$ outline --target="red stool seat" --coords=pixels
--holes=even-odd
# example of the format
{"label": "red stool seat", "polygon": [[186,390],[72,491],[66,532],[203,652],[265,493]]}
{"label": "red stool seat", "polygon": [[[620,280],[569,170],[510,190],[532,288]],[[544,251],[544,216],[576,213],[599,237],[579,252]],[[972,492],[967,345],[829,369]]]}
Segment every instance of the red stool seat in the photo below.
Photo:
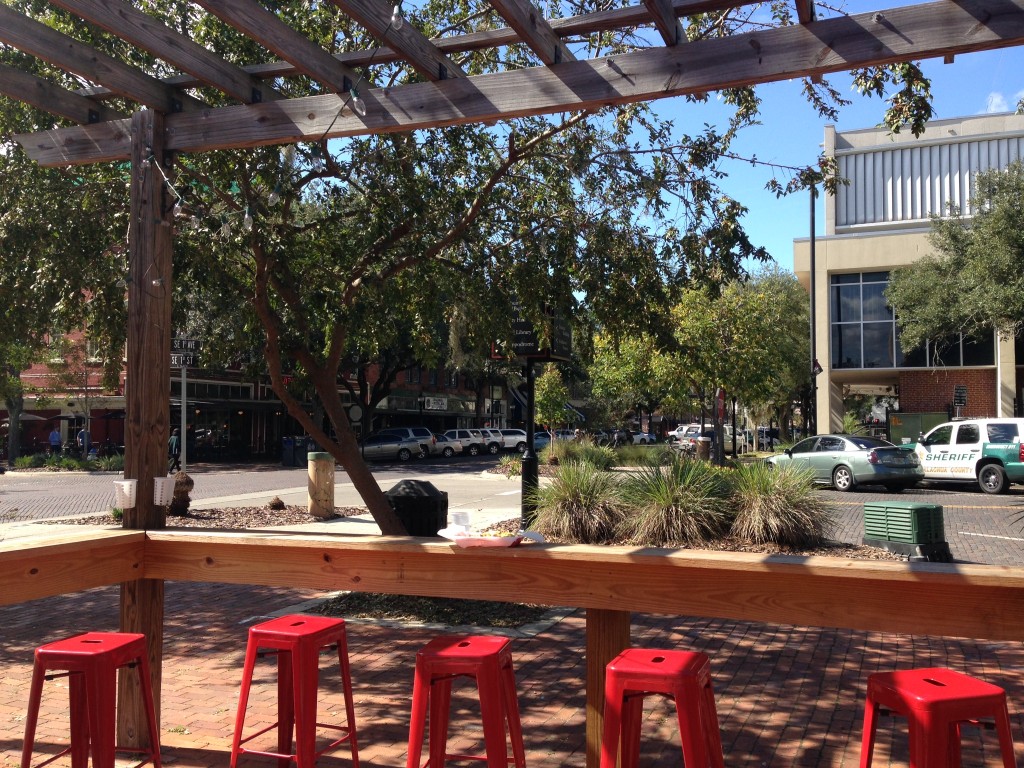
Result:
{"label": "red stool seat", "polygon": [[[152,762],[155,768],[160,768],[160,750],[145,634],[88,632],[36,648],[21,767],[30,767],[44,680],[65,675],[47,674],[53,670],[61,670],[69,679],[70,707],[70,746],[41,764],[46,764],[70,751],[72,768],[85,768],[91,750],[94,768],[114,768],[116,750],[144,754],[144,759],[136,765]],[[117,670],[123,667],[135,668],[138,672],[148,725],[148,747],[139,749],[115,746]]]}
{"label": "red stool seat", "polygon": [[[407,768],[420,768],[423,736],[429,708],[428,760],[424,765],[441,768],[448,759],[469,759],[486,760],[488,768],[505,768],[510,761],[518,768],[525,768],[525,755],[509,639],[495,636],[445,636],[436,638],[418,651],[416,659]],[[476,678],[484,734],[485,756],[447,754],[447,738],[450,712],[452,679],[461,676]],[[509,759],[505,740],[506,723],[513,755]]]}
{"label": "red stool seat", "polygon": [[958,768],[961,764],[960,724],[992,717],[997,731],[1004,768],[1016,768],[1005,691],[999,687],[953,670],[942,668],[925,668],[873,674],[868,678],[860,767],[868,768],[872,763],[877,717],[881,706],[908,719],[910,768]]}
{"label": "red stool seat", "polygon": [[639,762],[641,724],[643,700],[647,695],[660,694],[675,701],[685,768],[725,768],[714,696],[711,683],[709,658],[705,653],[669,650],[630,648],[619,654],[606,666],[604,714],[600,768],[615,768],[620,741],[622,745],[621,768],[636,768]]}
{"label": "red stool seat", "polygon": [[[345,742],[350,745],[353,768],[358,768],[358,748],[345,625],[344,619],[310,615],[286,615],[254,626],[249,629],[239,702],[234,729],[230,765],[236,768],[240,754],[251,754],[278,758],[282,768],[294,759],[298,768],[312,768],[321,755]],[[269,649],[276,653],[278,662],[278,721],[263,729],[243,738],[243,730],[254,668],[261,649]],[[324,648],[337,645],[346,712],[346,726],[317,722],[317,698],[319,674],[319,653]],[[276,727],[278,731],[277,752],[249,749],[241,746]],[[317,728],[340,731],[344,734],[317,751],[315,747]],[[291,751],[294,726],[295,750]]]}

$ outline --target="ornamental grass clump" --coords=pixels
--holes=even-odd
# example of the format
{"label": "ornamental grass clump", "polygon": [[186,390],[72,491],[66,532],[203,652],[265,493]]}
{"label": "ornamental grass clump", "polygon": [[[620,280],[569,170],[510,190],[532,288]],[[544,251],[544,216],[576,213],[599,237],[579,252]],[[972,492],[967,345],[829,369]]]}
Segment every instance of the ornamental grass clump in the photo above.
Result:
{"label": "ornamental grass clump", "polygon": [[617,536],[627,543],[645,546],[674,546],[700,544],[721,537],[729,528],[731,517],[729,509],[729,488],[724,471],[707,462],[683,457],[674,457],[668,465],[643,467],[622,483],[621,494],[624,505],[629,511],[623,518]]}
{"label": "ornamental grass clump", "polygon": [[776,468],[764,461],[738,467],[732,475],[732,504],[735,511],[731,532],[735,537],[756,544],[774,543],[783,546],[802,548],[817,546],[827,541],[834,526],[833,515],[827,503],[820,495],[815,493],[811,473],[786,466]]}
{"label": "ornamental grass clump", "polygon": [[547,537],[568,543],[597,544],[612,542],[621,513],[618,501],[615,476],[582,461],[571,461],[561,465],[551,482],[538,488],[534,497],[537,510],[533,528]]}

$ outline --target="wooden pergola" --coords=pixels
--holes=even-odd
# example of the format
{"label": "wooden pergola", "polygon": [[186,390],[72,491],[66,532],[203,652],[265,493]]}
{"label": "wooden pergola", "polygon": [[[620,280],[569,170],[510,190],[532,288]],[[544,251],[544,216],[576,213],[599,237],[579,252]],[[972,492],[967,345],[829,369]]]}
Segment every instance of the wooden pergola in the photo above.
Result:
{"label": "wooden pergola", "polygon": [[[898,630],[907,623],[889,615],[892,593],[878,573],[901,574],[905,587],[925,594],[917,620],[952,599],[964,620],[933,620],[926,626],[984,637],[1023,638],[1021,571],[995,568],[964,574],[955,566],[847,567],[755,566],[728,568],[719,561],[687,557],[685,569],[671,554],[591,551],[581,548],[460,559],[434,550],[442,545],[380,543],[348,547],[349,565],[325,568],[327,542],[290,537],[286,545],[246,536],[190,538],[154,533],[165,526],[162,509],[153,505],[153,478],[164,475],[169,424],[172,257],[172,201],[167,187],[176,155],[485,122],[651,100],[923,58],[944,57],[1024,43],[1024,0],[944,0],[817,20],[813,0],[795,0],[797,24],[716,39],[688,42],[684,26],[689,15],[741,8],[746,0],[659,0],[575,17],[547,19],[529,0],[489,0],[507,28],[429,39],[410,23],[395,24],[392,3],[384,0],[328,0],[380,42],[377,49],[330,54],[255,0],[197,0],[196,5],[269,51],[280,60],[239,67],[125,0],[51,0],[51,4],[163,62],[178,73],[159,80],[0,3],[0,42],[91,84],[74,90],[10,67],[0,66],[0,94],[27,103],[68,125],[15,137],[30,157],[43,166],[81,165],[109,161],[131,161],[129,258],[131,282],[160,280],[164,291],[129,291],[125,478],[138,480],[138,505],[125,516],[126,537],[0,551],[0,565],[12,568],[1,583],[5,603],[107,583],[111,573],[122,583],[121,627],[147,633],[159,691],[164,579],[182,578],[291,584],[360,584],[360,588],[423,594],[427,576],[442,586],[457,578],[480,581],[472,597],[499,599],[553,598],[589,609],[588,765],[595,765],[603,664],[628,642],[629,606],[635,609]],[[655,29],[649,49],[580,60],[570,43],[581,34],[648,26]],[[536,57],[533,66],[468,77],[452,59],[453,54],[513,44],[527,47]],[[423,81],[360,90],[366,113],[353,109],[352,89],[361,81],[357,68],[405,61]],[[531,588],[507,589],[491,559],[536,569]],[[123,682],[122,730],[131,736],[139,711],[137,690]],[[285,99],[274,83],[292,77],[309,78],[317,92]],[[710,601],[680,596],[674,580],[686,577],[719,596]],[[424,571],[422,584],[380,574],[381,563]],[[986,614],[971,613],[969,592],[980,584],[990,591]],[[259,547],[268,545],[289,569],[266,569]],[[828,609],[837,583],[849,597],[842,610]],[[197,94],[219,92],[230,104],[212,107]],[[652,578],[668,584],[658,597],[644,598]],[[61,575],[52,575],[54,558],[75,558]],[[138,106],[130,116],[109,105],[114,98]],[[90,562],[97,556],[109,558],[102,576]],[[473,576],[468,564],[488,570],[490,577]],[[364,567],[379,575],[364,581]]]}

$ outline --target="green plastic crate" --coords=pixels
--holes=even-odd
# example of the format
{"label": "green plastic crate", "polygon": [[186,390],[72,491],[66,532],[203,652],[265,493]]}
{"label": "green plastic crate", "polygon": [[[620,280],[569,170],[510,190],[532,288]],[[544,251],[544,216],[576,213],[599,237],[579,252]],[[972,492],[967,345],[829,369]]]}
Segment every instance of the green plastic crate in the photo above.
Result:
{"label": "green plastic crate", "polygon": [[864,517],[865,539],[884,540],[916,544],[927,544],[945,541],[942,505],[894,501],[864,503]]}

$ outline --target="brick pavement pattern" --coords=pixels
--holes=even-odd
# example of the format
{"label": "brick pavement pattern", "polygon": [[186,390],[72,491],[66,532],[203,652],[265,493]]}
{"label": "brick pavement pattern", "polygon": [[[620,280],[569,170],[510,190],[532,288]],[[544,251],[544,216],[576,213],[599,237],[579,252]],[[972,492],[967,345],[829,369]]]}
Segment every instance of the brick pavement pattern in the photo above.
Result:
{"label": "brick pavement pattern", "polygon": [[[634,615],[633,643],[639,645],[704,651],[709,654],[727,765],[760,768],[857,766],[866,679],[872,672],[917,666],[949,666],[1007,688],[1017,750],[1024,735],[1024,648],[1019,644],[766,625],[707,619]],[[276,612],[301,609],[324,592],[229,585],[168,583],[161,714],[162,754],[168,766],[227,767],[248,627]],[[537,768],[585,765],[585,644],[583,612],[577,612],[532,637],[515,637],[513,644],[528,764]],[[348,629],[361,761],[368,768],[404,766],[415,651],[443,630],[350,621]],[[0,767],[19,766],[33,649],[38,645],[85,630],[116,630],[119,590],[104,588],[0,609]],[[641,761],[644,766],[678,766],[681,758],[672,705],[654,703],[645,714]],[[67,738],[67,700],[62,679],[47,683],[37,738],[37,763]],[[453,697],[453,751],[481,752],[481,730],[473,690],[456,685]],[[274,721],[275,673],[270,660],[257,670],[247,723],[254,727]],[[879,729],[875,766],[907,766],[905,724],[894,717]],[[971,768],[998,764],[995,734],[964,728],[964,767]],[[336,675],[323,676],[320,717],[340,721],[344,712]],[[349,764],[346,750],[320,758],[320,766]],[[241,765],[271,765],[270,761],[248,757]],[[71,762],[62,757],[54,765],[64,768]]]}

